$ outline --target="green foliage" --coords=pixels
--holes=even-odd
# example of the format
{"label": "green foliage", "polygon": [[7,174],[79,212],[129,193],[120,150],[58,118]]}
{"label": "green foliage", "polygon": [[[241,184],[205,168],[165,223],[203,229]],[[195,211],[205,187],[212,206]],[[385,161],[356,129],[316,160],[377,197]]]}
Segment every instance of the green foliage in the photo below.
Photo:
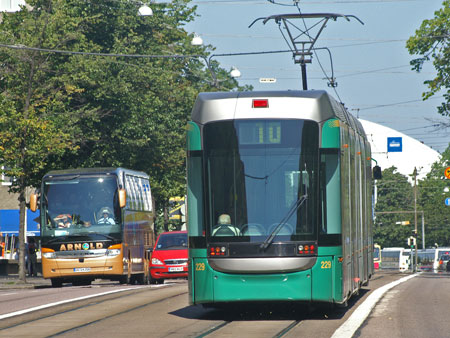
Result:
{"label": "green foliage", "polygon": [[[60,57],[38,52],[34,50],[6,49],[0,49],[0,56],[1,73],[0,84],[0,162],[8,168],[3,172],[8,176],[15,177],[10,190],[16,192],[23,193],[27,186],[37,186],[44,170],[51,166],[51,157],[60,156],[66,149],[77,149],[70,134],[60,128],[67,123],[63,117],[69,113],[71,94],[65,87],[59,85],[57,80],[60,75],[58,71],[61,62]],[[44,4],[39,12],[30,12],[24,10],[14,15],[5,15],[0,26],[2,44],[19,44],[41,48],[52,48],[61,47],[63,41],[67,41],[74,34],[65,34],[61,37],[59,42],[47,38],[73,22],[71,19],[63,20],[58,17],[50,21],[51,9]]]}
{"label": "green foliage", "polygon": [[450,192],[444,193],[445,187],[450,188],[450,180],[445,178],[444,173],[446,168],[450,166],[450,146],[442,155],[441,160],[433,164],[431,172],[419,184],[419,188],[418,201],[424,211],[425,221],[425,238],[427,247],[434,246],[436,242],[440,246],[450,246],[450,207],[445,205],[445,198],[450,198]]}
{"label": "green foliage", "polygon": [[0,95],[0,157],[2,162],[7,168],[3,171],[7,176],[15,178],[9,191],[20,193],[28,186],[32,185],[37,186],[42,176],[42,171],[48,163],[50,154],[62,154],[66,149],[71,147],[69,135],[60,130],[51,120],[47,120],[40,117],[38,112],[32,108],[27,111],[25,119],[23,112],[17,111],[13,104],[4,99]]}
{"label": "green foliage", "polygon": [[[383,178],[377,181],[377,197],[376,212],[386,212],[409,211],[414,210],[413,190],[411,185],[408,181],[407,177],[397,172],[396,167],[392,167],[383,170]],[[374,222],[374,242],[379,244],[383,247],[405,247],[407,238],[411,235],[411,225],[407,226],[399,225],[395,222],[410,221],[410,224],[414,224],[414,213],[390,213],[388,214],[376,214],[376,218]]]}
{"label": "green foliage", "polygon": [[435,79],[424,81],[430,90],[422,95],[426,99],[438,92],[442,90],[447,91],[444,95],[446,102],[442,103],[438,108],[438,112],[445,116],[450,116],[450,55],[448,47],[448,43],[450,26],[450,0],[444,0],[441,9],[435,12],[435,18],[428,20],[424,20],[418,30],[416,30],[415,35],[408,39],[406,46],[410,54],[419,56],[410,62],[414,70],[420,71],[424,63],[433,59],[433,64],[437,72]]}
{"label": "green foliage", "polygon": [[[151,4],[154,14],[151,18],[137,16],[138,2],[123,0],[32,0],[26,2],[35,9],[6,14],[0,26],[0,41],[5,44],[57,50],[84,52],[91,55],[77,55],[31,50],[0,48],[0,65],[5,71],[0,80],[0,94],[9,102],[14,102],[17,116],[25,119],[36,118],[47,123],[54,141],[54,148],[45,146],[45,139],[37,137],[33,141],[48,152],[35,155],[33,159],[35,176],[40,177],[50,169],[81,167],[121,166],[147,172],[150,176],[158,211],[168,204],[169,196],[185,195],[185,129],[196,95],[201,91],[242,89],[217,62],[210,62],[217,79],[216,83],[204,63],[212,46],[200,47],[190,45],[192,36],[181,27],[195,18],[195,7],[190,7],[187,0]],[[28,172],[23,174],[27,179],[26,185],[37,185],[37,179]],[[6,163],[16,173],[22,169],[15,161]],[[194,57],[150,57],[157,55],[182,55]],[[15,153],[19,154],[24,144],[19,142]],[[116,56],[99,56],[94,53],[114,54]]]}
{"label": "green foliage", "polygon": [[[414,204],[414,185],[409,182],[406,176],[399,173],[393,167],[383,170],[383,179],[377,182],[377,197],[376,212],[411,211],[407,213],[391,213],[387,214],[381,213],[377,214],[374,224],[374,242],[378,243],[383,247],[406,247],[406,239],[412,235],[412,231],[415,227]],[[445,205],[445,199],[450,197],[450,192],[444,192],[445,187],[450,188],[450,180],[445,178],[444,173],[445,169],[450,166],[450,146],[442,155],[441,159],[433,164],[431,172],[424,179],[417,182],[417,235],[418,247],[422,248],[422,210],[424,215],[425,235],[425,248],[433,247],[436,243],[440,246],[450,246],[450,207]],[[395,222],[409,221],[410,225],[400,225]]]}

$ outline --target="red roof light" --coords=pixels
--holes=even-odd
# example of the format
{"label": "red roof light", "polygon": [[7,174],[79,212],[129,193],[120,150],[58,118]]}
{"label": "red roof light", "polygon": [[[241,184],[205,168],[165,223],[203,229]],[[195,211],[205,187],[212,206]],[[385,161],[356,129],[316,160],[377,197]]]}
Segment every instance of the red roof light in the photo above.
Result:
{"label": "red roof light", "polygon": [[268,108],[268,99],[253,99],[252,104],[252,108]]}

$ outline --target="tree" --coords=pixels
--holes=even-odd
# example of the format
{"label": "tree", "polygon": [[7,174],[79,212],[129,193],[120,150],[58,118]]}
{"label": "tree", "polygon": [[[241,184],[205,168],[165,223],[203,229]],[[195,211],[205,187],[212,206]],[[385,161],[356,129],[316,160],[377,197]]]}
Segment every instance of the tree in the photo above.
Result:
{"label": "tree", "polygon": [[[377,197],[376,212],[395,212],[387,214],[381,213],[377,214],[374,224],[374,241],[384,247],[398,246],[405,247],[407,238],[412,235],[414,227],[414,189],[406,177],[398,173],[393,167],[383,170],[383,179],[377,182],[378,193]],[[422,242],[421,219],[422,211],[424,212],[425,230],[425,248],[432,247],[436,244],[440,246],[450,246],[450,208],[444,204],[445,198],[450,198],[450,192],[445,192],[445,187],[450,188],[450,181],[444,177],[444,170],[450,166],[450,147],[444,151],[440,160],[433,164],[431,171],[417,185],[418,232],[417,237],[419,248]],[[409,221],[409,225],[400,225],[395,222]],[[408,213],[399,213],[395,211],[411,211]]]}
{"label": "tree", "polygon": [[[374,222],[374,243],[378,243],[383,247],[405,247],[407,238],[411,235],[412,226],[414,223],[414,213],[395,213],[399,211],[410,211],[414,210],[413,190],[411,185],[408,181],[408,178],[397,171],[395,167],[391,167],[383,170],[383,178],[377,182],[377,203],[375,207],[375,212],[395,212],[387,214],[376,214],[376,218]],[[400,225],[395,222],[409,221],[411,225]]]}
{"label": "tree", "polygon": [[432,169],[427,175],[425,179],[420,181],[418,188],[419,192],[418,197],[418,201],[424,212],[426,232],[426,247],[434,246],[436,242],[440,246],[450,246],[450,207],[445,205],[445,198],[450,197],[450,193],[445,193],[443,189],[450,187],[450,180],[445,178],[444,173],[445,169],[450,166],[450,146],[443,153],[440,160],[433,164]]}
{"label": "tree", "polygon": [[428,20],[424,20],[418,30],[416,30],[415,35],[408,39],[406,46],[410,54],[419,56],[411,61],[414,70],[420,71],[424,63],[433,59],[433,64],[437,72],[436,77],[425,82],[429,90],[423,94],[424,99],[428,98],[440,91],[445,90],[444,96],[445,100],[438,108],[438,112],[444,116],[450,116],[450,55],[448,46],[450,27],[450,0],[445,0],[441,9],[435,12],[435,18]]}
{"label": "tree", "polygon": [[[2,49],[0,56],[1,74],[0,85],[0,160],[6,168],[4,172],[7,176],[14,177],[10,190],[19,194],[20,225],[19,230],[19,278],[25,280],[25,240],[24,226],[26,207],[26,188],[30,186],[37,186],[43,170],[50,165],[50,157],[60,155],[67,149],[76,149],[75,145],[71,142],[70,135],[60,129],[61,118],[53,118],[65,112],[68,106],[61,98],[70,99],[69,89],[55,85],[53,70],[58,69],[58,58],[31,50]],[[43,6],[42,11],[29,13],[26,9],[14,16],[6,16],[0,26],[3,42],[15,42],[19,41],[24,44],[39,47],[56,47],[57,41],[46,41],[46,36],[66,25],[70,25],[73,21],[50,20],[50,8]],[[59,42],[59,46],[65,40],[71,39],[65,34]]]}
{"label": "tree", "polygon": [[223,90],[242,90],[216,61],[209,66],[216,72],[219,81],[212,83],[212,78],[204,62],[213,48],[190,46],[191,37],[182,27],[195,17],[195,7],[187,7],[189,0],[179,0],[161,4],[152,4],[154,15],[150,17],[140,17],[136,15],[139,2],[124,0],[28,0],[31,9],[24,8],[19,12],[5,14],[0,25],[0,88],[0,148],[0,161],[9,168],[5,174],[16,178],[10,190],[20,193],[20,278],[24,280],[24,239],[25,187],[37,186],[42,175],[50,169],[101,166],[122,166],[144,171],[149,174],[159,211],[167,207],[169,196],[184,195],[185,181],[185,126],[198,91],[218,90],[216,83]]}

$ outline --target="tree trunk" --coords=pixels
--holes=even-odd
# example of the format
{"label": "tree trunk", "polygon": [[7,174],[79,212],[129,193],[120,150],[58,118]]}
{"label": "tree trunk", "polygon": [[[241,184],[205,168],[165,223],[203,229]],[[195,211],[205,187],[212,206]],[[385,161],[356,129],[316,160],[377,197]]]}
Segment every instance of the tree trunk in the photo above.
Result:
{"label": "tree trunk", "polygon": [[25,193],[26,189],[22,186],[21,190],[19,194],[19,279],[24,282],[26,282],[26,263],[25,256],[26,258],[25,249],[25,241],[26,237],[25,228],[25,220],[26,206]]}
{"label": "tree trunk", "polygon": [[169,219],[168,210],[167,206],[164,206],[164,214],[163,212],[164,218],[164,230],[166,233],[169,229],[168,230],[169,223]]}

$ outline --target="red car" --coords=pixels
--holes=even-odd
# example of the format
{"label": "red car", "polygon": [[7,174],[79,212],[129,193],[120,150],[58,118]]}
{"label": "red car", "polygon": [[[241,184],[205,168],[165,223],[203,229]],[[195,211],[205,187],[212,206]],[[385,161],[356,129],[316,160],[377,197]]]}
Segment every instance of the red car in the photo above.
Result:
{"label": "red car", "polygon": [[176,278],[187,278],[188,274],[188,240],[187,231],[172,231],[161,233],[158,237],[154,246],[150,263],[151,281],[152,284],[163,284],[165,279]]}

